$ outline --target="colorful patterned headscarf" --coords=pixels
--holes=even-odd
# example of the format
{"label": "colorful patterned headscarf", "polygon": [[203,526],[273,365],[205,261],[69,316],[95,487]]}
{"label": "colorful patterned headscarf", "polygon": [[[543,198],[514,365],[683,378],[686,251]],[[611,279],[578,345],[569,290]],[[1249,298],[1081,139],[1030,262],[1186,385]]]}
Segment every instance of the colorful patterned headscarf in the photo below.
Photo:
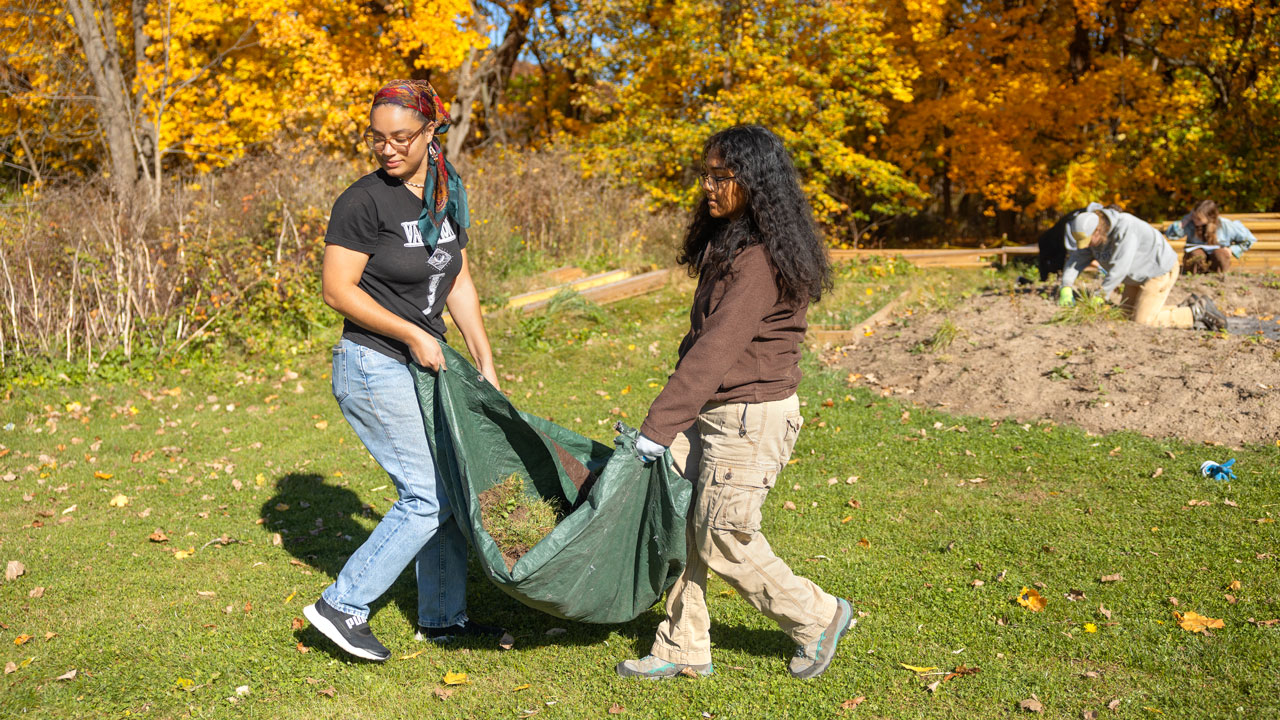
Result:
{"label": "colorful patterned headscarf", "polygon": [[445,109],[442,101],[430,83],[422,80],[395,80],[388,83],[376,93],[371,107],[392,104],[416,110],[428,119],[435,127],[433,139],[428,149],[428,170],[424,184],[424,205],[418,224],[424,242],[433,252],[437,245],[444,219],[449,216],[461,227],[469,227],[469,213],[465,189],[457,172],[445,158],[438,137],[445,134],[451,125],[452,119]]}

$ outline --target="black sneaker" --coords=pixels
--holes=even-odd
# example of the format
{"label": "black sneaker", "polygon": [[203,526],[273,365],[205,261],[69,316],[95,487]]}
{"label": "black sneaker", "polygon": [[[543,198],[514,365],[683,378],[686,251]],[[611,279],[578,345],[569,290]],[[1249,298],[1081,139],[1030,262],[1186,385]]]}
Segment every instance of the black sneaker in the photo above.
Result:
{"label": "black sneaker", "polygon": [[1226,329],[1228,324],[1228,318],[1213,302],[1208,296],[1196,296],[1191,306],[1193,317],[1193,322],[1211,331],[1218,331]]}
{"label": "black sneaker", "polygon": [[366,620],[340,611],[332,607],[321,597],[315,604],[307,606],[303,611],[305,616],[315,628],[345,651],[359,658],[380,662],[389,659],[390,651],[378,641],[371,631]]}
{"label": "black sneaker", "polygon": [[505,629],[498,626],[488,625],[475,622],[468,619],[464,622],[444,627],[431,627],[419,626],[415,638],[420,641],[427,640],[439,642],[444,642],[459,638],[488,638],[497,639],[502,637],[505,633]]}

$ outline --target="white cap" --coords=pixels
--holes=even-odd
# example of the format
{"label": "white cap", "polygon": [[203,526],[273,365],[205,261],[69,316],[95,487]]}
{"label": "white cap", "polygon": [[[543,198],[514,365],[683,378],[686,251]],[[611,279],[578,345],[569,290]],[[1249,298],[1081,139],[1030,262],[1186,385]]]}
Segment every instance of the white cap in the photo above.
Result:
{"label": "white cap", "polygon": [[1099,225],[1099,219],[1096,213],[1092,212],[1082,212],[1070,221],[1069,231],[1078,248],[1087,248],[1090,244],[1091,238],[1093,233]]}

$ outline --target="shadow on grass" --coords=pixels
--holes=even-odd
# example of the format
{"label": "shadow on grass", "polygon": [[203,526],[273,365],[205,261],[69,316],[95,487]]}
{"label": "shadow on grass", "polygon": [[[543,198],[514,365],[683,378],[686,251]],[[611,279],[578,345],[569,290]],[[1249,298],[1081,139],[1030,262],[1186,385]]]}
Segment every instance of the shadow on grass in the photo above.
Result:
{"label": "shadow on grass", "polygon": [[[289,473],[276,479],[276,492],[259,507],[266,531],[280,533],[284,549],[301,562],[335,579],[351,554],[369,537],[371,524],[381,520],[382,515],[349,488],[326,483],[323,476],[313,473]],[[536,647],[544,645],[583,645],[599,643],[608,637],[614,626],[597,626],[562,620],[531,610],[501,591],[485,578],[475,557],[471,556],[468,563],[467,584],[468,615],[479,623],[501,625],[518,638],[519,647]],[[411,626],[416,626],[418,617],[416,579],[412,562],[386,593],[369,607],[372,616],[387,605],[393,603]],[[316,630],[309,626],[294,633],[297,640],[309,646],[333,649]],[[448,642],[451,647],[493,649],[495,641],[482,638],[458,638]],[[395,492],[388,483],[387,492],[370,499],[379,505],[394,502]],[[565,628],[567,633],[548,636],[545,632],[553,628]],[[304,598],[307,605],[317,598]]]}

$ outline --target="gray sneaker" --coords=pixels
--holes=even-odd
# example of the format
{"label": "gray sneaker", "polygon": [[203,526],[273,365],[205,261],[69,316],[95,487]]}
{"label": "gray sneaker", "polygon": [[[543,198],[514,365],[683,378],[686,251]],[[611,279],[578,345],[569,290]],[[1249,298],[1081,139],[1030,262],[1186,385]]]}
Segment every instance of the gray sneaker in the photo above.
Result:
{"label": "gray sneaker", "polygon": [[710,676],[713,672],[712,664],[687,664],[671,663],[653,655],[649,655],[643,658],[623,661],[616,666],[617,675],[626,678],[667,679],[683,675]]}
{"label": "gray sneaker", "polygon": [[827,669],[835,655],[839,640],[852,626],[856,621],[852,618],[852,609],[850,603],[843,598],[837,598],[838,606],[835,616],[820,636],[814,641],[806,645],[798,646],[788,668],[793,677],[800,679],[811,679],[821,674]]}
{"label": "gray sneaker", "polygon": [[1219,309],[1208,296],[1193,296],[1193,300],[1190,306],[1192,311],[1194,323],[1206,329],[1213,331],[1218,331],[1226,329],[1228,322],[1227,316]]}

